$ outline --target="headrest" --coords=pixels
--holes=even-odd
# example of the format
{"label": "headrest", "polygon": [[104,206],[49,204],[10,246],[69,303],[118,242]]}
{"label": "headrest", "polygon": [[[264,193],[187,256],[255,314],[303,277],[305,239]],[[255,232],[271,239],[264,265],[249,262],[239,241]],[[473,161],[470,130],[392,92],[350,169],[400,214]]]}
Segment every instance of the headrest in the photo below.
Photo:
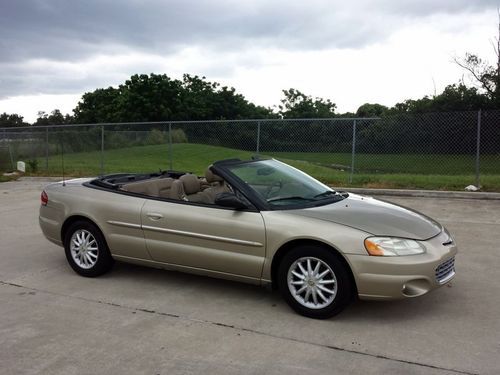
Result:
{"label": "headrest", "polygon": [[200,191],[200,182],[196,175],[190,174],[184,174],[186,175],[182,175],[179,179],[183,184],[184,190],[186,194],[187,195],[194,194]]}
{"label": "headrest", "polygon": [[205,173],[205,177],[208,183],[218,182],[222,182],[224,181],[223,178],[213,173],[211,170],[212,165],[211,165],[206,169]]}

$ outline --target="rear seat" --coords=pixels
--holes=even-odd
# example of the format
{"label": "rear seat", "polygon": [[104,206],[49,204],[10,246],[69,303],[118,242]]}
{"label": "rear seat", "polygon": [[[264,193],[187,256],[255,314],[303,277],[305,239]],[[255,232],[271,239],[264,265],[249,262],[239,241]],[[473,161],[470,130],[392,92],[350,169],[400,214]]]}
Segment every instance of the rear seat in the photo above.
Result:
{"label": "rear seat", "polygon": [[155,183],[158,189],[158,195],[159,197],[172,198],[172,185],[175,179],[171,178],[161,178],[157,180],[156,179]]}
{"label": "rear seat", "polygon": [[123,190],[135,193],[153,196],[158,196],[158,190],[154,183],[150,183],[153,181],[151,180],[147,180],[145,181],[141,181],[129,183],[123,186],[122,187],[122,191]]}
{"label": "rear seat", "polygon": [[215,198],[218,193],[230,191],[226,183],[220,176],[216,175],[210,170],[211,165],[205,172],[205,179],[201,179],[192,174],[187,174],[183,175],[178,179],[174,179],[169,177],[165,178],[155,178],[142,181],[132,182],[122,186],[122,190],[140,194],[171,199],[203,203],[214,204]]}
{"label": "rear seat", "polygon": [[170,192],[174,179],[170,178],[156,178],[143,181],[133,182],[122,186],[122,190],[140,194],[148,195],[158,197],[170,197]]}

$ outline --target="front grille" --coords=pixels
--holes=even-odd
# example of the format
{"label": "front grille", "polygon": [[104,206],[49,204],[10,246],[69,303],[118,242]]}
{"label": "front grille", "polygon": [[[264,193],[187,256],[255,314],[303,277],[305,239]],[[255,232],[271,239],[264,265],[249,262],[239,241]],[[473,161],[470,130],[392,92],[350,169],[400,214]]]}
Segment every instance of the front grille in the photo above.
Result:
{"label": "front grille", "polygon": [[435,272],[436,281],[442,284],[446,283],[448,280],[452,278],[455,273],[455,269],[454,265],[455,259],[456,258],[452,257],[439,265],[436,269]]}

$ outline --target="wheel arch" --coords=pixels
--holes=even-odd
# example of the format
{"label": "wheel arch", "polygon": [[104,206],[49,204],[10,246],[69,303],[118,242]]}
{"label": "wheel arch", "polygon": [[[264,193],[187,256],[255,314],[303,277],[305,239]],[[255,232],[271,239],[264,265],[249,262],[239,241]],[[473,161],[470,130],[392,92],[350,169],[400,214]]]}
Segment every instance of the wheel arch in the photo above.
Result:
{"label": "wheel arch", "polygon": [[330,251],[335,254],[338,258],[345,266],[353,286],[353,296],[357,296],[357,288],[356,281],[349,263],[344,256],[339,250],[332,246],[324,242],[312,239],[295,239],[282,245],[275,253],[272,260],[271,267],[271,274],[272,288],[277,290],[277,277],[279,265],[284,256],[290,251],[295,248],[301,246],[310,245],[321,247],[326,249]]}
{"label": "wheel arch", "polygon": [[68,230],[72,224],[78,221],[85,221],[90,223],[96,226],[97,228],[101,233],[104,239],[105,239],[104,233],[100,227],[95,221],[88,217],[83,215],[76,214],[66,218],[61,228],[61,240],[64,244],[66,234]]}

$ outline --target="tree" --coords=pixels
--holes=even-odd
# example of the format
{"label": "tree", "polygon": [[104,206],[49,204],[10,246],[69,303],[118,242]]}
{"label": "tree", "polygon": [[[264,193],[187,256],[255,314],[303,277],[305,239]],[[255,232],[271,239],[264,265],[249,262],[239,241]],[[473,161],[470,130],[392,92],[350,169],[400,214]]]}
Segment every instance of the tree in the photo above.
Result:
{"label": "tree", "polygon": [[5,112],[1,114],[0,115],[0,127],[12,127],[29,126],[30,124],[23,121],[23,116],[16,114],[8,114]]}
{"label": "tree", "polygon": [[359,117],[380,117],[387,113],[389,109],[389,108],[383,105],[375,103],[374,104],[368,103],[364,103],[366,104],[361,105],[356,112],[356,116]]}
{"label": "tree", "polygon": [[181,82],[170,78],[164,74],[160,75],[156,74],[147,75],[145,74],[137,75],[132,76],[123,84],[118,87],[118,97],[114,106],[109,107],[114,110],[118,121],[125,122],[160,121],[173,119],[174,114],[179,111],[180,100]]}
{"label": "tree", "polygon": [[271,109],[258,106],[246,100],[243,95],[236,93],[236,89],[223,86],[216,82],[208,82],[205,77],[193,76],[185,74],[182,81],[181,110],[178,116],[185,120],[234,119],[249,119],[274,117]]}
{"label": "tree", "polygon": [[69,124],[73,123],[73,117],[68,114],[64,115],[61,113],[59,109],[55,109],[49,114],[43,111],[38,111],[38,117],[33,126],[46,125],[58,125]]}
{"label": "tree", "polygon": [[433,97],[424,96],[423,98],[414,100],[410,99],[396,104],[384,114],[392,114],[404,112],[409,113],[449,112],[456,111],[468,111],[480,109],[486,109],[494,107],[494,103],[492,103],[488,96],[480,93],[476,87],[468,87],[461,83],[447,86],[442,93]]}
{"label": "tree", "polygon": [[285,98],[281,100],[282,105],[279,106],[279,113],[282,118],[323,118],[334,117],[335,115],[336,104],[331,102],[329,99],[316,98],[314,99],[310,96],[306,95],[298,90],[291,88],[283,91]]}
{"label": "tree", "polygon": [[268,108],[261,107],[249,102],[240,94],[236,93],[235,88],[222,87],[216,82],[211,82],[202,77],[185,74],[181,80],[173,79],[164,74],[136,75],[132,76],[117,88],[98,89],[93,92],[85,93],[74,111],[76,121],[81,123],[162,121],[193,120],[237,119],[271,117],[274,113]]}
{"label": "tree", "polygon": [[500,105],[500,14],[499,12],[498,33],[494,40],[493,47],[496,58],[496,63],[493,65],[489,63],[486,59],[480,57],[476,54],[467,52],[463,58],[455,58],[455,63],[467,71],[472,77],[478,87],[482,89],[497,107]]}
{"label": "tree", "polygon": [[119,90],[112,87],[109,87],[104,89],[100,88],[88,93],[83,94],[81,101],[77,105],[74,111],[73,109],[75,122],[80,123],[116,122],[118,122],[117,108],[119,95],[120,94]]}

